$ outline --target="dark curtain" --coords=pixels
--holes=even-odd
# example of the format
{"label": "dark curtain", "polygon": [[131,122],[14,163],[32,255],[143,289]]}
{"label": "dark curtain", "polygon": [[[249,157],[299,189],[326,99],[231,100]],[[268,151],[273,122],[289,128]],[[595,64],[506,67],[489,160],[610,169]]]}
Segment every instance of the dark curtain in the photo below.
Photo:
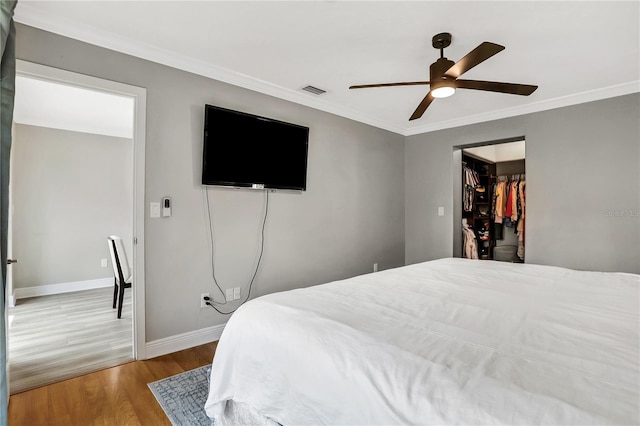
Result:
{"label": "dark curtain", "polygon": [[0,0],[0,52],[1,56],[0,73],[0,102],[1,106],[0,115],[0,257],[1,273],[0,277],[2,292],[0,299],[0,425],[7,425],[8,395],[6,345],[6,326],[5,322],[6,290],[7,244],[8,219],[9,171],[15,87],[15,70],[16,66],[15,47],[15,28],[13,16],[17,0]]}

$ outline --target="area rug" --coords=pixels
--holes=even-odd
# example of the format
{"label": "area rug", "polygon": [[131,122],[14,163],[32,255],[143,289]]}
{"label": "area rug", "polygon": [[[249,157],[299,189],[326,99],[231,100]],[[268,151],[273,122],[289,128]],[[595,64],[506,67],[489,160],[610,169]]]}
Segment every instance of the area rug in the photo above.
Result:
{"label": "area rug", "polygon": [[214,422],[205,414],[204,407],[208,394],[211,365],[208,365],[176,375],[154,382],[148,384],[150,389],[171,422],[173,426],[202,425],[211,426]]}

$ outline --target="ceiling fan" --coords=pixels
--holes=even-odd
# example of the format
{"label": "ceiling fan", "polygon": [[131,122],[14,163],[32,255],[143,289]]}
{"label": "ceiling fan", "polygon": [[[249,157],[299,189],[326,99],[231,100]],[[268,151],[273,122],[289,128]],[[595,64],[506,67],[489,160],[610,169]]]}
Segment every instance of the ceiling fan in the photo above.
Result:
{"label": "ceiling fan", "polygon": [[521,84],[474,80],[464,80],[458,78],[467,71],[505,49],[505,47],[491,42],[483,42],[456,63],[444,57],[443,50],[451,44],[451,33],[439,33],[432,38],[433,47],[440,50],[440,58],[430,66],[430,81],[403,82],[376,84],[358,85],[350,86],[349,89],[355,89],[396,86],[431,85],[430,90],[416,109],[409,120],[414,120],[420,118],[435,98],[443,98],[453,95],[456,89],[470,89],[504,93],[528,96],[536,90],[539,86]]}

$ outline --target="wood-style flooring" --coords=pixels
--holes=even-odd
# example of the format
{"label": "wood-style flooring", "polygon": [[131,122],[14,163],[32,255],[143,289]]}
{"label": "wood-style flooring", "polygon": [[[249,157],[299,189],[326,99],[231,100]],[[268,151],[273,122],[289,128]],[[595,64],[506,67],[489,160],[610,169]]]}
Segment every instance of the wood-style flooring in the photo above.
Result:
{"label": "wood-style flooring", "polygon": [[10,396],[8,419],[8,426],[68,425],[171,425],[164,412],[147,386],[148,383],[203,366],[212,362],[217,343],[215,342],[144,361],[135,361],[122,365],[31,390]]}
{"label": "wood-style flooring", "polygon": [[112,287],[61,294],[20,299],[15,307],[9,309],[8,349],[10,393],[14,393],[128,362],[133,361],[132,308],[131,290],[126,289],[121,320],[117,318],[117,309],[112,309],[113,293]]}

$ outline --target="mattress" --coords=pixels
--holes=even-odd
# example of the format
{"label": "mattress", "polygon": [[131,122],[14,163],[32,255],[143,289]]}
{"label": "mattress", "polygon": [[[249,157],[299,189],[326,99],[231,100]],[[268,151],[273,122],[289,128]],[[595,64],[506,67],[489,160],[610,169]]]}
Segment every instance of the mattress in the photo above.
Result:
{"label": "mattress", "polygon": [[640,375],[639,370],[639,275],[578,271],[555,267],[462,259],[441,259],[316,286],[263,296],[241,306],[228,321],[217,348],[211,372],[211,386],[205,408],[208,415],[222,425],[229,405],[246,406],[266,420],[286,425],[331,424],[639,424]]}

